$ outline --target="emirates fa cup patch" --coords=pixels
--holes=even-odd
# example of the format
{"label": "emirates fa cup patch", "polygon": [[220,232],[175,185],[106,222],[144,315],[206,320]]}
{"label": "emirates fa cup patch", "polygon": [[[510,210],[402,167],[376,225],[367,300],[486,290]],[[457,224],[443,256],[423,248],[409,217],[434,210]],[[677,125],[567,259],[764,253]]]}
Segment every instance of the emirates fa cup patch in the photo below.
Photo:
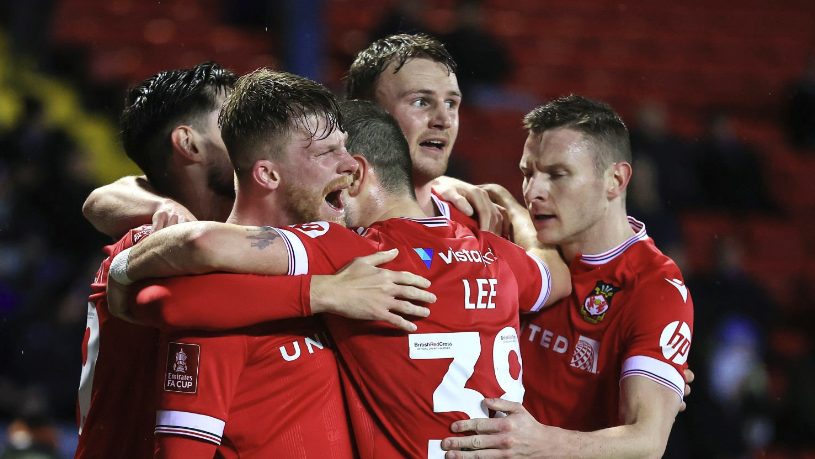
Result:
{"label": "emirates fa cup patch", "polygon": [[595,324],[603,320],[607,311],[610,307],[613,296],[622,289],[602,281],[598,281],[594,289],[592,290],[584,301],[580,312],[583,318],[588,322]]}
{"label": "emirates fa cup patch", "polygon": [[170,342],[169,345],[167,362],[165,376],[164,390],[170,392],[188,393],[193,394],[197,392],[198,374],[200,351],[200,346],[195,344]]}

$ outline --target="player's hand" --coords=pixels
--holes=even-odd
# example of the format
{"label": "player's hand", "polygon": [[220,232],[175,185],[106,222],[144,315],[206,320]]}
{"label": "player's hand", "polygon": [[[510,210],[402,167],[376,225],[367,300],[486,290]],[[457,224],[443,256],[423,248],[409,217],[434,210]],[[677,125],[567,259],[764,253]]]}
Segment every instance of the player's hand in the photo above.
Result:
{"label": "player's hand", "polygon": [[431,186],[442,198],[450,202],[460,211],[469,217],[477,213],[479,228],[483,231],[488,231],[501,236],[503,232],[505,223],[505,213],[491,201],[487,192],[483,188],[449,177],[443,176],[434,180]]}
{"label": "player's hand", "polygon": [[392,261],[398,254],[398,249],[388,251],[357,258],[332,276],[312,276],[310,295],[312,312],[329,312],[355,319],[383,321],[409,332],[416,331],[416,325],[398,314],[426,317],[431,313],[428,308],[412,304],[411,301],[422,303],[432,303],[436,301],[435,295],[424,290],[430,286],[430,281],[420,276],[407,272],[382,269],[375,266]]}
{"label": "player's hand", "polygon": [[[684,397],[687,397],[691,392],[691,388],[690,384],[694,381],[695,377],[694,373],[687,367],[684,371],[685,380],[686,382],[684,390]],[[680,406],[679,411],[680,413],[686,409],[687,405],[683,397],[683,400]]]}
{"label": "player's hand", "polygon": [[128,287],[114,280],[112,277],[108,276],[106,298],[109,310],[112,315],[118,318],[134,324],[141,324],[132,314],[127,304],[128,298]]}
{"label": "player's hand", "polygon": [[187,208],[175,201],[170,199],[164,199],[153,215],[152,220],[153,232],[160,230],[166,227],[185,222],[197,221],[197,219]]}
{"label": "player's hand", "polygon": [[500,399],[485,399],[483,403],[488,409],[505,413],[507,417],[474,419],[458,421],[452,424],[451,428],[452,432],[474,432],[475,435],[463,437],[449,437],[443,440],[441,444],[442,449],[446,451],[445,459],[464,459],[469,458],[478,459],[526,457],[538,457],[541,452],[541,446],[545,444],[550,433],[556,429],[538,423],[521,404]]}

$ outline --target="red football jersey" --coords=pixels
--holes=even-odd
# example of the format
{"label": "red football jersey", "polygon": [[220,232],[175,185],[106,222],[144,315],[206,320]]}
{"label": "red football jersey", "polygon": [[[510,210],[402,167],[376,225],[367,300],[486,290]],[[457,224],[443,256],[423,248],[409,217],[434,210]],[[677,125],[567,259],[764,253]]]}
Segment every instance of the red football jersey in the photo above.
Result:
{"label": "red football jersey", "polygon": [[429,317],[416,320],[418,331],[408,334],[381,322],[357,321],[334,315],[324,316],[340,353],[357,444],[362,458],[442,458],[440,440],[450,435],[449,425],[456,420],[490,416],[481,404],[485,397],[499,397],[520,402],[524,397],[518,338],[518,310],[536,311],[546,302],[551,286],[548,270],[542,262],[519,247],[492,234],[479,232],[443,218],[393,219],[358,230],[362,238],[338,225],[317,222],[279,230],[289,246],[289,274],[332,273],[357,257],[379,250],[399,249],[398,257],[383,267],[417,273],[431,280],[430,291],[437,295]]}
{"label": "red football jersey", "polygon": [[153,426],[155,418],[154,401],[155,360],[158,332],[151,328],[134,325],[111,316],[107,306],[106,295],[107,278],[112,258],[120,252],[132,246],[151,233],[151,226],[144,226],[130,231],[118,242],[103,249],[107,256],[103,262],[91,286],[93,292],[89,299],[86,331],[82,346],[83,363],[77,403],[77,419],[79,430],[79,440],[75,458],[104,458],[119,457],[148,458],[153,456]]}
{"label": "red football jersey", "polygon": [[466,215],[449,202],[440,197],[434,190],[431,190],[431,198],[435,206],[438,211],[438,215],[466,226],[474,230],[479,230],[478,222],[473,218]]}
{"label": "red football jersey", "polygon": [[570,265],[573,290],[569,297],[526,320],[521,333],[521,347],[525,362],[524,379],[527,390],[524,405],[537,420],[545,424],[572,430],[591,431],[618,425],[619,384],[622,379],[631,376],[642,376],[670,388],[682,399],[684,388],[684,371],[690,347],[693,322],[692,301],[679,270],[672,260],[661,253],[647,235],[643,224],[629,217],[636,234],[619,246],[600,255],[577,255]]}
{"label": "red football jersey", "polygon": [[[172,457],[172,446],[180,437],[210,443],[209,449],[197,447],[194,453],[184,449],[173,457],[212,457],[215,453],[220,458],[353,458],[353,448],[336,359],[319,318],[310,317],[276,321],[226,332],[165,332],[159,345],[158,376],[159,409],[155,422],[157,457]],[[196,292],[203,309],[218,308],[239,309],[243,300],[239,293],[216,286],[213,290],[202,289]],[[267,305],[276,300],[277,291],[269,290],[264,301],[254,297],[247,301],[262,301]]]}

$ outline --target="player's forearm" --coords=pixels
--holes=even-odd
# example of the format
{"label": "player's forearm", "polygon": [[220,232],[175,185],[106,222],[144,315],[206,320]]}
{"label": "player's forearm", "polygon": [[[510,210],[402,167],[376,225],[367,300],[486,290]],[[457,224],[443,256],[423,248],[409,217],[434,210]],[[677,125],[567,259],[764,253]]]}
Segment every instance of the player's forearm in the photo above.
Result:
{"label": "player's forearm", "polygon": [[[165,330],[197,330],[216,331],[234,329],[272,321],[311,315],[309,294],[311,276],[276,277],[228,274],[212,274],[203,276],[190,276],[158,280],[148,285],[135,285],[138,290],[130,307],[134,317],[146,325]],[[238,298],[234,292],[241,292]],[[275,292],[272,297],[269,292]]]}
{"label": "player's forearm", "polygon": [[546,444],[539,445],[541,453],[538,457],[543,458],[611,459],[657,459],[663,456],[665,448],[665,443],[649,429],[635,424],[610,428],[592,432],[577,432],[558,429],[556,434],[552,436]]}
{"label": "player's forearm", "polygon": [[214,222],[191,222],[172,226],[154,234],[132,249],[127,266],[127,275],[133,281],[190,274],[202,274],[221,271],[235,273],[273,275],[284,275],[288,273],[288,249],[277,231],[270,227],[252,227]]}
{"label": "player's forearm", "polygon": [[151,223],[153,214],[166,198],[157,195],[147,180],[143,177],[128,176],[120,179],[115,182],[96,189],[90,194],[83,205],[82,211],[86,219],[99,231],[114,238],[119,238],[129,230],[138,226]]}
{"label": "player's forearm", "polygon": [[202,242],[210,226],[218,224],[213,222],[191,222],[172,226],[153,234],[132,248],[129,253],[123,252],[117,256],[112,264],[111,273],[115,272],[113,266],[119,266],[118,260],[122,257],[126,257],[126,270],[127,278],[134,282],[146,279],[170,277],[191,274],[202,274],[217,271],[218,267],[206,262],[210,258],[214,258],[208,252],[209,246]]}

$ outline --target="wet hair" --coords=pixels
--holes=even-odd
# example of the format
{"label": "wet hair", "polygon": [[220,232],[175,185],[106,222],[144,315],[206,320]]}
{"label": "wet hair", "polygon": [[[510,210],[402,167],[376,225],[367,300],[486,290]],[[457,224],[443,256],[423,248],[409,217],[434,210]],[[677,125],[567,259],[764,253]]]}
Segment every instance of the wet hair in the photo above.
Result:
{"label": "wet hair", "polygon": [[237,79],[235,72],[222,68],[217,62],[209,61],[188,69],[171,70],[159,73],[130,88],[127,93],[123,112],[120,118],[121,138],[124,150],[130,159],[136,163],[159,192],[166,193],[169,181],[167,164],[172,152],[170,137],[172,130],[181,125],[188,125],[194,128],[201,128],[209,113],[219,108],[219,96],[228,94]]}
{"label": "wet hair", "polygon": [[397,73],[409,60],[417,58],[427,59],[444,65],[450,73],[455,73],[457,67],[455,61],[440,41],[423,34],[399,34],[380,39],[374,42],[366,49],[360,52],[352,64],[346,77],[345,90],[347,100],[359,99],[375,101],[375,85],[380,76],[392,62],[397,62],[393,73]]}
{"label": "wet hair", "polygon": [[362,155],[373,167],[384,189],[395,195],[408,195],[416,199],[412,178],[413,165],[410,155],[410,147],[397,121],[385,110],[368,101],[355,100],[342,102],[340,106],[343,116],[344,126],[348,135],[346,146],[349,153]]}
{"label": "wet hair", "polygon": [[524,117],[524,126],[530,133],[541,134],[545,131],[560,128],[572,129],[579,132],[592,144],[595,155],[594,161],[597,172],[601,174],[612,164],[618,162],[630,162],[632,157],[628,130],[621,118],[608,104],[600,101],[576,95],[569,95],[555,100],[533,110]]}
{"label": "wet hair", "polygon": [[[320,84],[306,78],[265,68],[261,68],[239,78],[234,90],[224,104],[219,119],[223,139],[233,165],[239,177],[245,172],[250,171],[257,160],[281,158],[286,141],[298,130],[305,129],[314,141],[326,138],[337,129],[342,129],[342,119],[337,100],[329,90]],[[325,124],[320,127],[314,117],[324,119]]]}

